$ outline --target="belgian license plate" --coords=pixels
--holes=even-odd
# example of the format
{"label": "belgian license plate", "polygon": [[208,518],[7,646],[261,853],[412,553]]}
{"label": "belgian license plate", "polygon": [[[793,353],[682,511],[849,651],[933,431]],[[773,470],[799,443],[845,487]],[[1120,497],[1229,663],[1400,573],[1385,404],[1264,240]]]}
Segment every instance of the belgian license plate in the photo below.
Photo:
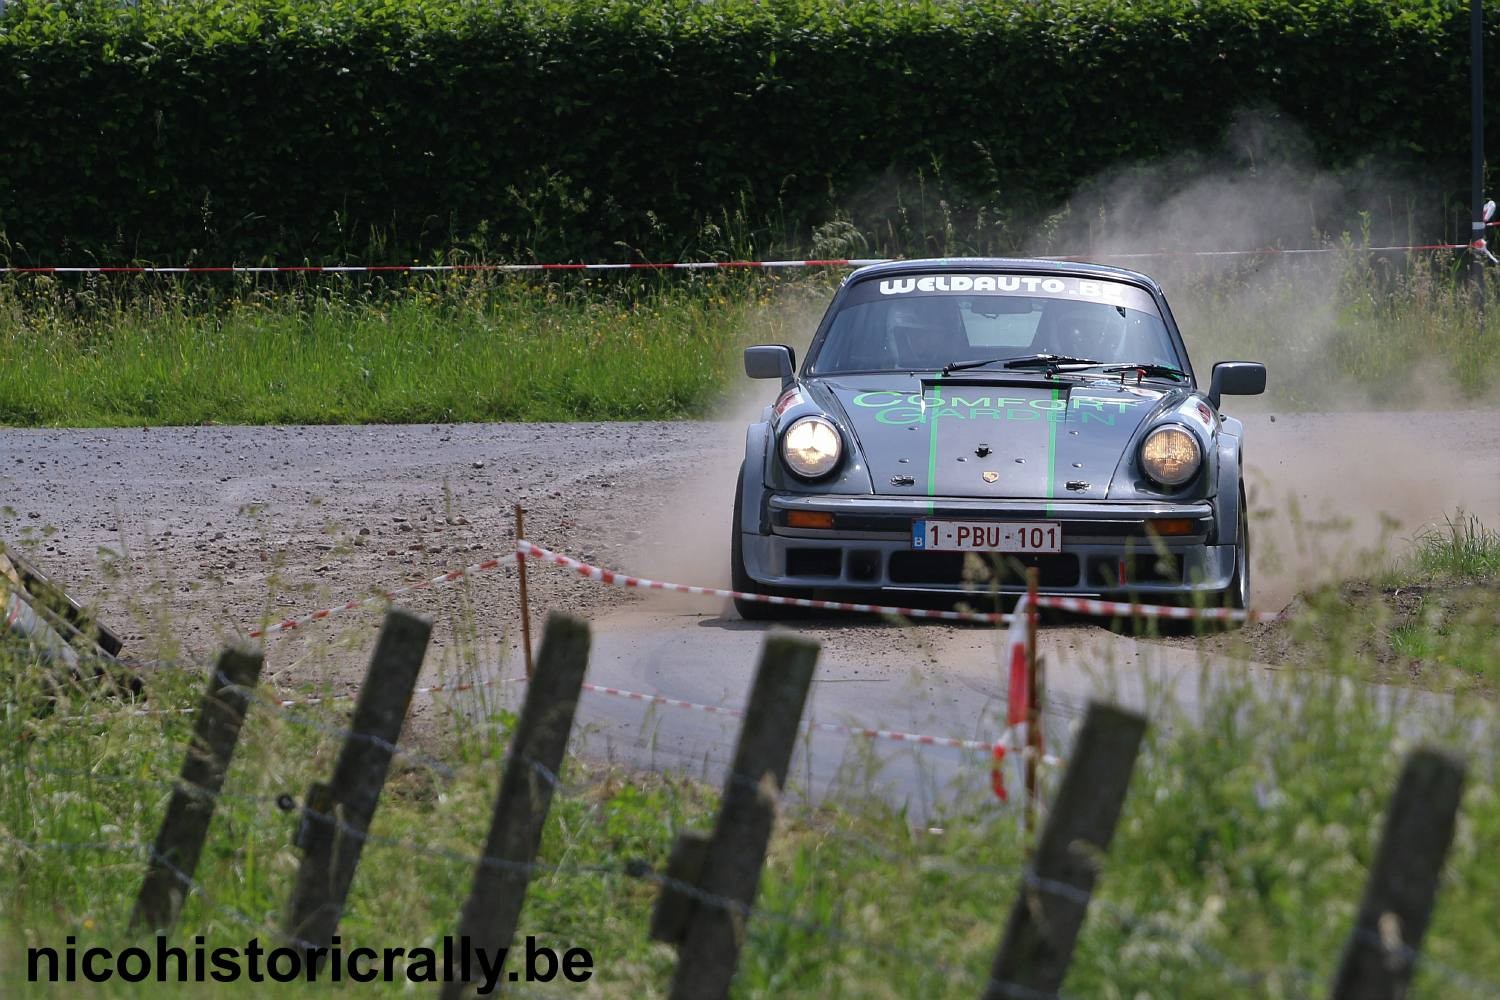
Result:
{"label": "belgian license plate", "polygon": [[1014,522],[943,520],[922,519],[912,522],[912,547],[917,550],[1019,553],[1056,553],[1061,551],[1061,525],[1056,522]]}

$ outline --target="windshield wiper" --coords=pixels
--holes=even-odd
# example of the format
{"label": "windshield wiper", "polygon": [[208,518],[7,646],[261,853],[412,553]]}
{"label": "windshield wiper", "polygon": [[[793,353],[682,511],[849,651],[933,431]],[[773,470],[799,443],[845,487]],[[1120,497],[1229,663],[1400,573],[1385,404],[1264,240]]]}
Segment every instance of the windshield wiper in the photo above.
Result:
{"label": "windshield wiper", "polygon": [[1004,362],[1004,367],[1011,370],[1036,367],[1052,370],[1059,364],[1078,364],[1089,366],[1105,364],[1087,359],[1041,353],[1033,355],[1018,357],[1012,356],[1000,357],[974,361],[950,363],[942,369],[944,374],[981,367]]}
{"label": "windshield wiper", "polygon": [[1096,363],[1083,364],[1064,364],[1058,369],[1062,371],[1073,371],[1096,370],[1108,374],[1136,371],[1147,377],[1164,377],[1179,381],[1186,381],[1187,377],[1186,373],[1179,369],[1171,366],[1152,363]]}
{"label": "windshield wiper", "polygon": [[942,369],[944,374],[1001,363],[1009,370],[1036,368],[1046,369],[1049,375],[1091,371],[1109,374],[1136,371],[1147,377],[1163,377],[1186,382],[1187,374],[1176,367],[1152,363],[1128,363],[1106,362],[1068,356],[1040,353],[1028,356],[990,359],[949,364]]}

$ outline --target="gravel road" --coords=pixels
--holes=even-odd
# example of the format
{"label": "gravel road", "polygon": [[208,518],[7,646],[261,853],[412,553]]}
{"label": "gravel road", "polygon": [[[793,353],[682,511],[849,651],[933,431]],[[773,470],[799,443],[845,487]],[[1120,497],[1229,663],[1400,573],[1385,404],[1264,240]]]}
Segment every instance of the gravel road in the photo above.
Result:
{"label": "gravel road", "polygon": [[[666,580],[723,585],[727,580],[727,525],[734,473],[742,453],[743,423],[607,423],[601,424],[0,430],[0,539],[28,547],[38,563],[84,600],[96,602],[136,656],[186,655],[205,660],[223,639],[261,623],[414,581],[511,549],[513,502],[526,506],[528,535],[538,543],[608,566]],[[1491,411],[1466,412],[1246,415],[1259,607],[1278,608],[1312,575],[1346,572],[1458,505],[1500,525],[1500,445]],[[800,627],[825,645],[814,705],[819,717],[967,737],[992,732],[998,686],[993,631],[933,624],[902,632],[879,624],[824,622]],[[539,567],[531,570],[532,608],[565,610],[595,620],[597,637],[590,677],[597,681],[709,702],[742,703],[761,629],[740,622],[717,601],[621,594]],[[507,569],[403,602],[437,621],[424,681],[512,672],[518,620],[514,571]],[[1136,643],[1086,625],[1051,628],[1046,641],[1060,672],[1053,727],[1063,727],[1090,693],[1161,667],[1190,687],[1200,664],[1194,649]],[[704,767],[727,757],[728,731],[683,712],[645,716],[637,703],[585,702],[589,746],[636,761]],[[283,690],[357,687],[379,612],[363,609],[269,640],[267,678]],[[959,754],[916,757],[897,747],[881,775],[901,797],[928,797],[966,767]],[[806,744],[801,765],[814,786],[848,779],[849,747],[822,737]],[[418,699],[418,726],[437,724],[440,703]]]}

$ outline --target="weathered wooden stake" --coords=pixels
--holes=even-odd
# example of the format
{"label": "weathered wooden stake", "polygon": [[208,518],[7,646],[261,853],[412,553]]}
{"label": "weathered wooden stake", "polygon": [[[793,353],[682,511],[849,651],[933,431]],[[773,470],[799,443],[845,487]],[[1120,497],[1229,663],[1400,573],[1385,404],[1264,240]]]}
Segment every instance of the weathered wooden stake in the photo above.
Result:
{"label": "weathered wooden stake", "polygon": [[1448,755],[1429,749],[1418,749],[1408,757],[1391,804],[1356,924],[1348,941],[1331,995],[1334,1000],[1393,1000],[1405,996],[1434,904],[1442,866],[1453,836],[1465,772],[1464,764]]}
{"label": "weathered wooden stake", "polygon": [[[487,841],[459,924],[460,947],[485,949],[490,955],[511,945],[527,889],[573,720],[587,665],[590,639],[588,624],[556,613],[547,622],[535,676],[529,687],[506,761]],[[480,970],[465,954],[459,967],[471,972],[443,985],[442,997],[463,996],[465,981]]]}
{"label": "weathered wooden stake", "polygon": [[130,921],[130,930],[168,932],[175,925],[192,880],[250,700],[264,663],[261,650],[233,643],[221,652],[199,707],[193,735],[178,782],[169,802]]}
{"label": "weathered wooden stake", "polygon": [[985,992],[985,1000],[1002,1000],[1016,993],[1054,994],[1061,986],[1086,911],[1101,856],[1107,852],[1121,809],[1146,724],[1142,716],[1113,707],[1091,702],[1035,857],[1016,901]]}
{"label": "weathered wooden stake", "polygon": [[706,845],[678,842],[666,875],[673,882],[691,885],[697,892],[686,892],[672,884],[664,885],[652,923],[653,937],[678,943],[680,957],[671,992],[673,1000],[713,1000],[727,996],[745,934],[746,914],[755,901],[766,851],[797,735],[819,648],[817,643],[785,634],[771,634],[766,640],[712,838]]}
{"label": "weathered wooden stake", "polygon": [[[13,583],[29,596],[35,609],[56,624],[63,623],[63,634],[76,634],[95,645],[110,657],[118,656],[123,646],[122,640],[111,630],[95,620],[93,613],[68,594],[66,589],[43,573],[25,558],[0,541],[0,573],[11,578]],[[12,572],[4,572],[7,562]]]}
{"label": "weathered wooden stake", "polygon": [[[525,674],[529,681],[533,676],[534,666],[529,611],[529,603],[527,579],[526,556],[517,549],[517,567]],[[514,506],[515,528],[515,536],[518,544],[525,538],[524,517],[524,508],[517,502]]]}
{"label": "weathered wooden stake", "polygon": [[310,961],[319,966],[326,956],[312,949],[329,947],[338,927],[348,893],[406,715],[431,632],[430,620],[396,608],[387,613],[357,702],[351,726],[328,784],[314,783],[308,793],[295,843],[304,853],[289,910],[286,932],[290,942],[308,948]]}

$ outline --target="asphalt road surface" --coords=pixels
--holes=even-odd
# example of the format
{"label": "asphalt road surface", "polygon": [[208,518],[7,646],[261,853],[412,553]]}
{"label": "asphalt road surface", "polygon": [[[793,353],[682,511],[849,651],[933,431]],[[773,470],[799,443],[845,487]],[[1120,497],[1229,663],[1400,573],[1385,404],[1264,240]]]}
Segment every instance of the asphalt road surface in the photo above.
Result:
{"label": "asphalt road surface", "polygon": [[[126,636],[128,653],[149,658],[162,650],[206,660],[223,639],[271,620],[428,577],[511,549],[514,502],[526,505],[527,535],[539,543],[611,568],[675,582],[725,585],[732,480],[742,452],[742,423],[674,423],[0,431],[0,539],[29,548],[34,559]],[[1500,440],[1491,411],[1246,416],[1257,607],[1278,610],[1307,581],[1365,569],[1426,524],[1460,507],[1500,526]],[[986,741],[996,734],[1004,697],[997,630],[935,623],[899,628],[878,622],[824,620],[792,625],[823,645],[809,713],[821,720]],[[612,591],[545,567],[530,570],[534,617],[555,609],[589,618],[596,629],[590,681],[709,704],[743,705],[764,633],[715,600]],[[1089,697],[1106,697],[1143,708],[1161,720],[1173,703],[1191,720],[1204,678],[1273,692],[1291,668],[1210,657],[1190,642],[1136,641],[1087,622],[1046,626],[1040,641],[1048,672],[1046,728],[1051,746],[1062,747]],[[816,733],[802,743],[793,769],[807,793],[873,788],[923,815],[934,800],[988,791],[987,762],[972,753]],[[579,745],[589,752],[644,766],[685,770],[718,782],[733,751],[733,719],[589,695],[580,709]],[[424,682],[515,677],[518,615],[514,572],[506,570],[403,602],[437,621]],[[269,640],[267,677],[283,694],[315,686],[353,691],[360,681],[380,612],[363,609]],[[474,697],[417,699],[416,726],[451,725],[451,707],[472,718],[518,689],[507,683]]]}

